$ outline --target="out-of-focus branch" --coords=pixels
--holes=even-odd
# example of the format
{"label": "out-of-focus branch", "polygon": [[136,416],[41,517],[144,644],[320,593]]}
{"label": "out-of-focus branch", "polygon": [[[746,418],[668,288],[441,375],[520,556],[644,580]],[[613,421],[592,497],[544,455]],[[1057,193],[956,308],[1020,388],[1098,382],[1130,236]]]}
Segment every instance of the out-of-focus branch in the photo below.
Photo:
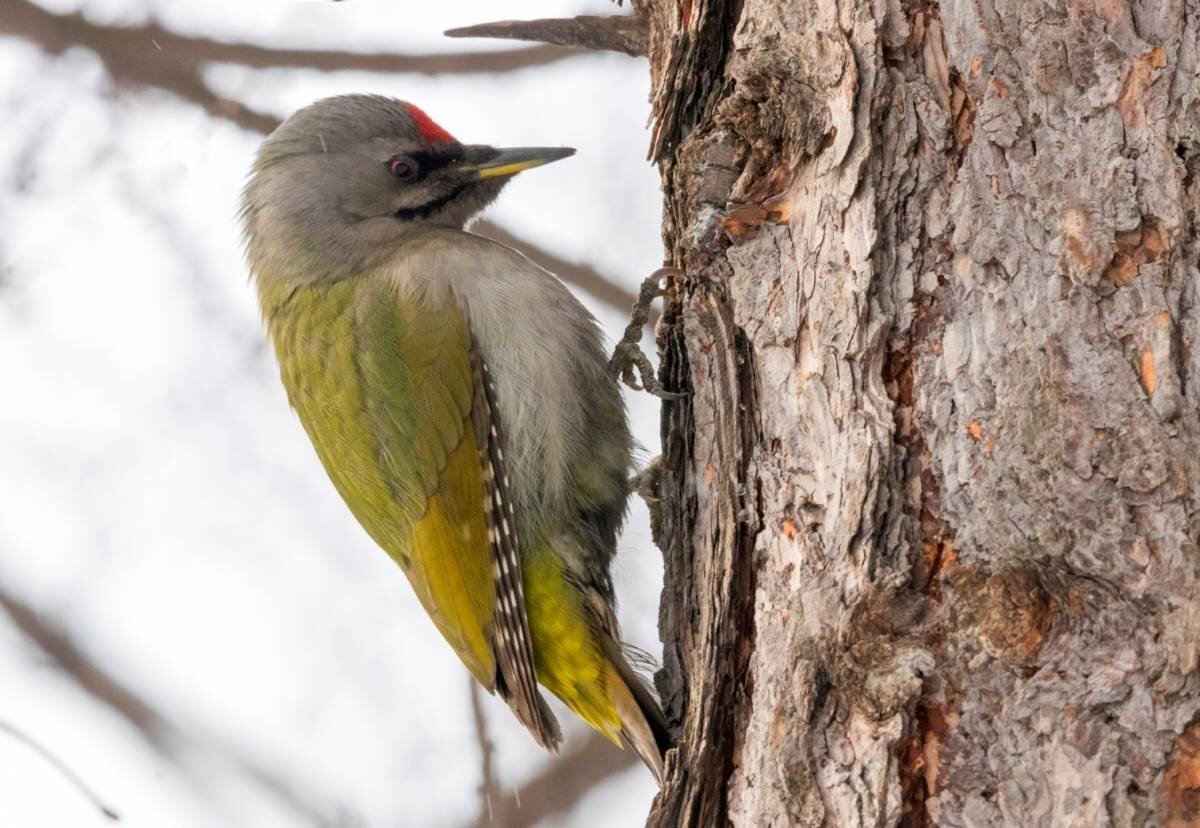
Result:
{"label": "out-of-focus branch", "polygon": [[[20,632],[91,696],[127,720],[159,752],[179,764],[187,738],[183,731],[101,668],[71,640],[65,632],[7,591],[0,587],[0,606]],[[532,826],[549,817],[567,813],[596,785],[638,763],[632,752],[618,750],[599,734],[589,734],[588,738],[562,754],[539,775],[508,796],[498,797],[492,780],[491,813],[484,812],[475,824],[481,828]],[[228,748],[208,745],[302,816],[310,824],[327,824],[329,818],[303,799],[287,784],[266,770]],[[482,739],[491,746],[485,732]]]}
{"label": "out-of-focus branch", "polygon": [[[87,21],[81,14],[55,15],[26,0],[0,0],[0,34],[14,34],[31,40],[50,53],[58,53],[73,45],[93,49],[115,81],[139,86],[161,88],[205,109],[209,114],[265,135],[279,125],[279,119],[216,95],[201,81],[200,68],[204,62],[235,62],[253,66],[287,66],[323,69],[372,68],[382,71],[462,71],[459,66],[473,66],[472,71],[497,71],[535,64],[533,60],[547,62],[568,53],[553,47],[487,54],[439,55],[426,57],[373,55],[339,52],[270,49],[244,44],[232,44],[178,35],[154,25],[131,28],[104,26]],[[484,235],[518,249],[560,277],[623,313],[633,306],[634,295],[606,279],[592,268],[568,261],[521,240],[488,221],[475,226]]]}
{"label": "out-of-focus branch", "polygon": [[81,14],[55,15],[27,0],[0,0],[0,33],[20,36],[37,44],[47,53],[58,54],[71,47],[89,48],[97,55],[115,82],[163,89],[201,107],[214,116],[229,120],[246,129],[261,132],[270,132],[278,122],[271,116],[251,109],[235,101],[221,98],[204,84],[200,75],[201,65],[167,39],[172,48],[169,52],[156,37],[169,33],[155,26],[128,28],[101,26],[86,20]]}
{"label": "out-of-focus branch", "polygon": [[481,800],[480,821],[486,819],[489,824],[493,819],[493,803],[498,797],[498,787],[494,776],[493,761],[495,746],[487,732],[487,723],[482,701],[482,691],[479,684],[469,675],[467,679],[470,685],[470,695],[474,726],[480,750],[481,766],[481,779],[479,789]]}
{"label": "out-of-focus branch", "polygon": [[195,748],[212,750],[290,808],[308,824],[319,825],[328,824],[328,815],[323,813],[288,783],[231,747],[194,740],[180,727],[155,710],[118,680],[100,667],[55,624],[4,589],[0,587],[0,608],[9,616],[15,627],[57,667],[73,680],[88,694],[131,724],[153,749],[176,764],[184,764],[184,752],[190,742]]}
{"label": "out-of-focus branch", "polygon": [[114,821],[119,821],[119,815],[100,798],[69,765],[25,732],[0,719],[0,730],[27,747],[46,761],[104,816]]}
{"label": "out-of-focus branch", "polygon": [[500,52],[420,55],[370,54],[354,52],[272,48],[181,35],[153,23],[134,27],[111,26],[94,23],[80,13],[56,15],[27,0],[0,0],[0,34],[16,35],[35,42],[48,53],[57,54],[77,45],[94,51],[115,81],[165,89],[249,130],[268,133],[277,122],[272,117],[215,94],[202,80],[201,71],[206,64],[233,63],[256,68],[308,68],[327,71],[352,70],[430,74],[500,72],[552,63],[570,55],[571,51],[549,46]]}
{"label": "out-of-focus branch", "polygon": [[522,21],[499,21],[446,30],[445,35],[454,38],[477,37],[522,40],[593,50],[618,51],[634,57],[646,56],[648,34],[646,20],[642,15],[636,13],[631,15],[579,16],[573,18],[541,19]]}
{"label": "out-of-focus branch", "polygon": [[171,725],[145,702],[98,666],[76,646],[70,638],[53,624],[43,618],[29,606],[5,591],[0,590],[0,608],[6,612],[16,628],[59,668],[73,679],[81,689],[129,722],[155,749],[170,754]]}
{"label": "out-of-focus branch", "polygon": [[56,15],[27,0],[0,0],[0,31],[33,39],[49,52],[58,53],[75,44],[110,53],[120,52],[126,60],[151,61],[163,59],[191,64],[232,63],[254,68],[305,68],[327,71],[349,70],[430,75],[504,72],[550,64],[571,56],[572,50],[550,46],[490,52],[441,53],[408,55],[389,53],[364,53],[348,51],[264,47],[253,44],[182,35],[153,23],[130,27],[105,25],[90,21],[80,13]]}
{"label": "out-of-focus branch", "polygon": [[486,815],[475,823],[475,828],[527,828],[551,817],[567,814],[589,793],[598,785],[609,778],[637,764],[637,760],[632,752],[619,750],[599,734],[592,733],[575,748],[564,752],[557,760],[549,764],[544,772],[526,783],[510,795],[493,802],[492,820],[487,822]]}

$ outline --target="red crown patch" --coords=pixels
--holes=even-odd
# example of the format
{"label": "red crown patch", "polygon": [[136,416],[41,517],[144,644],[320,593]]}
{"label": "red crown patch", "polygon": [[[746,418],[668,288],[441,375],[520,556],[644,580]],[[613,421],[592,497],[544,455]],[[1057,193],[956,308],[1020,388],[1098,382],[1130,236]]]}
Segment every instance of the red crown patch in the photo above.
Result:
{"label": "red crown patch", "polygon": [[412,119],[422,139],[429,144],[449,143],[455,141],[454,137],[429,117],[424,111],[412,104],[404,104],[405,108]]}

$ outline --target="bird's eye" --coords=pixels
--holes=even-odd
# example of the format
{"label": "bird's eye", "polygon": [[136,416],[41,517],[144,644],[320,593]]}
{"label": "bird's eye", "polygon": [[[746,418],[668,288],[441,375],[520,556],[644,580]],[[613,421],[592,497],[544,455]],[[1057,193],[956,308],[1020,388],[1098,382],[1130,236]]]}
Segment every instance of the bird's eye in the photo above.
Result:
{"label": "bird's eye", "polygon": [[388,169],[392,176],[401,181],[406,181],[414,179],[418,173],[418,166],[416,161],[411,157],[402,155],[398,155],[390,159],[387,163]]}

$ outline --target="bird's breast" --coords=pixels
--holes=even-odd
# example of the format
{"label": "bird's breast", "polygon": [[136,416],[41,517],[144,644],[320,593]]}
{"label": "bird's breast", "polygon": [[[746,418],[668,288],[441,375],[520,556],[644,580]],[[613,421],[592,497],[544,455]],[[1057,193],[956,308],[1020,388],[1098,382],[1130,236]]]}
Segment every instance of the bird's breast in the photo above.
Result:
{"label": "bird's breast", "polygon": [[467,317],[473,341],[487,363],[496,388],[502,424],[507,434],[509,467],[519,519],[527,532],[543,533],[575,518],[581,510],[597,509],[618,514],[623,512],[630,464],[631,443],[620,394],[609,372],[598,326],[588,311],[556,278],[518,252],[490,240],[465,232],[435,231],[411,247],[396,263],[393,275],[403,291],[452,295]]}

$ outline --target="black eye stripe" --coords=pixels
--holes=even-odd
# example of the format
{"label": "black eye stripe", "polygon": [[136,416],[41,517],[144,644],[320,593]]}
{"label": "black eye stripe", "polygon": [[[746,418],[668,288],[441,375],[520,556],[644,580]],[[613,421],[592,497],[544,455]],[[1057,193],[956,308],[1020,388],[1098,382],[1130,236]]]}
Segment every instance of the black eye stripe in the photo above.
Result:
{"label": "black eye stripe", "polygon": [[446,152],[417,152],[416,157],[422,168],[430,170],[441,169],[456,161],[460,161],[462,157],[462,150]]}
{"label": "black eye stripe", "polygon": [[462,155],[462,148],[454,148],[436,152],[420,151],[409,154],[414,159],[423,171],[434,171],[461,159]]}
{"label": "black eye stripe", "polygon": [[385,164],[392,174],[396,175],[396,166],[398,162],[415,165],[415,173],[410,176],[396,176],[406,183],[412,183],[422,180],[430,173],[447,166],[462,159],[463,151],[461,145],[453,145],[445,149],[433,152],[422,150],[414,152],[397,154],[388,159]]}

